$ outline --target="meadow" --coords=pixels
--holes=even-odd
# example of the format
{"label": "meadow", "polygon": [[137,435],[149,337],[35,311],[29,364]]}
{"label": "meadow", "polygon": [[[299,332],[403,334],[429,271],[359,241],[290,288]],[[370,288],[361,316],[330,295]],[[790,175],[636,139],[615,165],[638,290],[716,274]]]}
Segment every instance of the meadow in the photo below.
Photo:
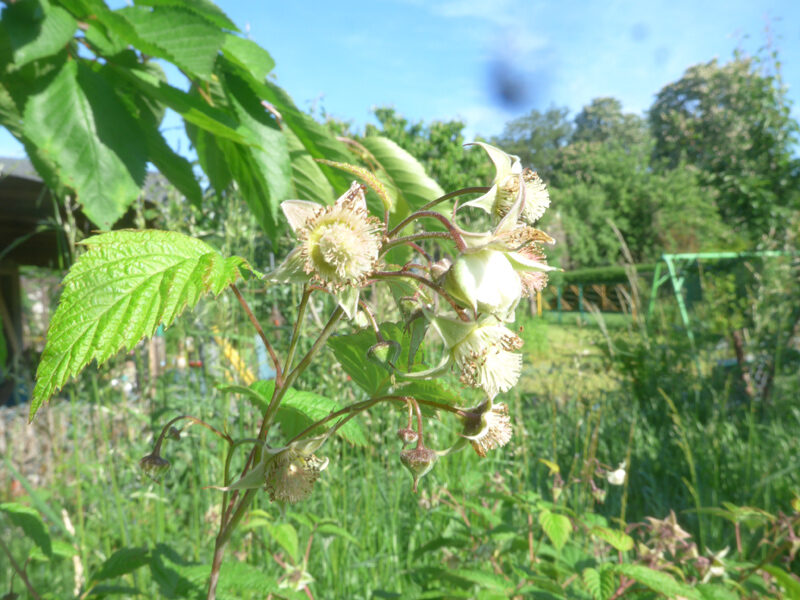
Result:
{"label": "meadow", "polygon": [[[261,495],[232,543],[234,560],[223,572],[222,597],[298,597],[302,588],[313,598],[478,598],[523,597],[612,598],[619,592],[654,598],[665,584],[634,573],[605,576],[603,566],[612,563],[648,564],[678,582],[697,583],[703,598],[794,597],[792,589],[758,568],[762,561],[797,572],[792,527],[797,527],[800,462],[798,383],[792,360],[777,374],[768,398],[751,398],[742,389],[740,372],[719,358],[729,352],[709,325],[699,325],[697,353],[693,353],[668,295],[648,322],[629,314],[519,313],[525,369],[516,390],[507,395],[515,435],[505,449],[481,459],[469,449],[441,460],[415,493],[397,458],[401,445],[394,434],[407,417],[399,410],[361,419],[368,445],[359,448],[340,441],[328,449],[330,464],[308,500],[283,510]],[[219,480],[225,448],[199,426],[188,429],[165,451],[173,467],[160,483],[146,478],[137,466],[168,416],[189,413],[225,425],[229,432],[245,437],[261,416],[247,398],[223,389],[237,375],[223,359],[216,375],[173,365],[155,381],[150,396],[110,385],[126,359],[141,360],[140,351],[87,373],[38,418],[33,430],[24,424],[24,410],[7,419],[3,498],[28,504],[41,514],[54,541],[50,559],[6,519],[1,525],[12,556],[28,558],[27,576],[42,598],[133,596],[179,598],[202,594],[222,493],[208,487]],[[330,358],[317,365],[302,385],[347,403],[362,398]],[[243,315],[228,306],[206,306],[197,313],[224,330],[252,365],[252,340],[232,333],[243,328]],[[187,336],[210,343],[211,334],[198,319],[183,319],[167,332],[167,357],[174,357]],[[444,419],[433,422],[433,442],[457,436],[457,426]],[[275,299],[253,293],[251,300],[263,317],[269,314]],[[661,530],[650,519],[666,520],[673,510],[680,528]],[[7,589],[14,577],[10,563],[2,563],[0,586]],[[607,475],[624,463],[624,485],[610,485]],[[541,519],[543,512],[567,520],[563,529]],[[699,584],[714,565],[723,569]],[[712,557],[704,573],[701,557]]]}

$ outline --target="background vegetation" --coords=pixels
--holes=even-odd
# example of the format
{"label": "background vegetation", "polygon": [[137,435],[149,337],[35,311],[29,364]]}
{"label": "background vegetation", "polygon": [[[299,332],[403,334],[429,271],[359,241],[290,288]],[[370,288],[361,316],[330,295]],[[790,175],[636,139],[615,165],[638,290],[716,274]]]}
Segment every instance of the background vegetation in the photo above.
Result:
{"label": "background vegetation", "polygon": [[[624,313],[522,315],[526,370],[517,390],[507,395],[515,433],[510,445],[482,460],[469,450],[442,460],[415,495],[397,460],[403,412],[365,420],[366,447],[338,443],[329,450],[331,462],[310,500],[284,512],[261,497],[235,542],[220,588],[220,597],[464,598],[799,597],[800,398],[800,272],[796,253],[800,208],[797,126],[789,113],[776,56],[767,54],[695,66],[661,91],[646,116],[625,114],[615,98],[597,98],[573,118],[558,106],[511,121],[494,143],[538,170],[549,186],[553,203],[541,227],[558,238],[553,260],[567,270],[620,264],[628,268]],[[478,149],[465,148],[462,122],[409,123],[392,109],[376,110],[377,125],[358,132],[343,121],[316,122],[266,77],[273,65],[268,53],[242,37],[221,11],[207,3],[141,3],[115,12],[95,0],[52,2],[21,0],[4,8],[0,25],[0,122],[24,143],[32,162],[62,201],[77,201],[96,226],[109,227],[132,206],[141,222],[194,235],[265,268],[290,247],[277,215],[277,202],[290,195],[328,203],[348,186],[349,177],[313,158],[362,163],[388,183],[399,182],[396,161],[412,154],[445,191],[488,182],[493,173]],[[28,429],[23,411],[5,410],[0,532],[9,560],[0,562],[0,588],[33,597],[10,564],[16,559],[40,597],[195,597],[207,576],[218,509],[222,447],[195,427],[167,445],[173,468],[161,484],[142,477],[136,466],[167,416],[189,412],[222,423],[239,436],[253,430],[260,410],[223,387],[242,378],[214,339],[220,332],[256,371],[258,354],[241,310],[225,296],[220,303],[204,303],[166,332],[167,372],[148,382],[145,345],[83,375]],[[694,339],[683,329],[672,297],[662,294],[648,316],[649,279],[628,266],[657,261],[664,251],[781,250],[786,256],[698,264],[688,270]],[[253,288],[245,294],[280,349],[299,291]],[[330,355],[314,366],[301,386],[347,402],[363,398]],[[170,150],[159,130],[166,109],[181,115],[198,155],[194,164]],[[137,202],[149,162],[176,188],[147,215]],[[167,81],[158,60],[177,65],[192,83],[186,91]],[[434,435],[452,439],[454,423],[436,421]],[[121,385],[128,362],[136,365],[137,385]],[[611,485],[607,476],[624,463],[624,485]],[[78,159],[75,148],[94,147],[96,162]],[[401,218],[414,197],[400,198],[393,219]],[[387,301],[375,295],[368,300],[380,309]]]}

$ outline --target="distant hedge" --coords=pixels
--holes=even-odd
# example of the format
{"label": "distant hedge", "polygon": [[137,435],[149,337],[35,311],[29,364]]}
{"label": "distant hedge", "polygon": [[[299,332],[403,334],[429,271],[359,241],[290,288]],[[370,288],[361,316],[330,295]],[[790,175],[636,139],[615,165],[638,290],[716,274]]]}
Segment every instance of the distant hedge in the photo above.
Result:
{"label": "distant hedge", "polygon": [[[596,267],[560,272],[552,272],[550,275],[550,284],[556,286],[560,285],[579,284],[607,284],[626,283],[628,279],[626,268],[618,265],[612,266]],[[655,269],[656,263],[642,263],[633,266],[639,276],[651,276]]]}

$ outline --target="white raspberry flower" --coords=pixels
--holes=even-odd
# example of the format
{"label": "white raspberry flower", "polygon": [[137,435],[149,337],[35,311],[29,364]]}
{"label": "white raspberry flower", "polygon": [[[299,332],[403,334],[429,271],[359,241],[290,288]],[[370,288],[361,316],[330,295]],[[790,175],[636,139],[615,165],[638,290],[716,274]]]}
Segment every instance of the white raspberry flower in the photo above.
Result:
{"label": "white raspberry flower", "polygon": [[280,205],[300,243],[269,277],[275,282],[311,282],[326,288],[336,296],[340,304],[351,319],[356,312],[359,289],[377,267],[382,240],[382,226],[380,221],[368,213],[363,185],[354,182],[348,191],[331,206],[323,206],[312,202],[300,200],[287,200]]}
{"label": "white raspberry flower", "polygon": [[512,430],[507,405],[502,403],[493,405],[490,401],[467,413],[463,435],[470,443],[479,456],[485,457],[488,450],[504,446],[509,442],[512,436]]}
{"label": "white raspberry flower", "polygon": [[[545,184],[535,172],[529,169],[523,170],[519,157],[507,154],[501,150],[488,144],[475,142],[488,153],[496,169],[496,175],[488,192],[477,199],[464,203],[464,206],[475,206],[490,214],[497,220],[501,220],[512,208],[520,195],[524,201],[519,219],[530,224],[534,223],[543,216],[545,211],[550,206],[550,198]],[[523,193],[520,194],[520,183],[524,188]]]}
{"label": "white raspberry flower", "polygon": [[461,342],[452,349],[454,359],[461,372],[461,381],[467,385],[482,388],[491,399],[500,392],[509,391],[517,382],[520,376],[522,365],[522,355],[514,352],[522,347],[522,340],[508,328],[498,325],[483,325],[476,328]]}
{"label": "white raspberry flower", "polygon": [[516,352],[522,347],[522,340],[509,329],[499,324],[498,320],[493,317],[488,317],[476,322],[466,322],[448,317],[441,316],[432,318],[431,322],[441,335],[449,350],[446,364],[455,363],[461,372],[461,381],[469,386],[482,388],[491,400],[499,393],[509,391],[517,382],[520,376],[522,365],[522,355]]}
{"label": "white raspberry flower", "polygon": [[290,448],[274,457],[267,467],[265,477],[265,487],[272,501],[279,501],[289,503],[296,503],[308,497],[313,490],[313,486],[320,474],[328,466],[328,458],[321,459],[313,454],[306,455]]}
{"label": "white raspberry flower", "polygon": [[620,486],[624,484],[626,476],[625,464],[623,462],[619,468],[614,471],[608,472],[606,476],[607,480],[611,485]]}

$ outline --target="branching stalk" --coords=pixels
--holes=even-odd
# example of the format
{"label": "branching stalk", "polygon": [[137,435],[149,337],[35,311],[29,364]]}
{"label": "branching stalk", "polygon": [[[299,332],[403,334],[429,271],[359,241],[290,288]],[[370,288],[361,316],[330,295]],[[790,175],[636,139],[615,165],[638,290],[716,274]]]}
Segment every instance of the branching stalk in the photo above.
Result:
{"label": "branching stalk", "polygon": [[400,277],[404,277],[411,278],[419,282],[433,290],[449,303],[461,320],[466,321],[470,321],[469,317],[461,307],[457,303],[442,287],[422,276],[411,272],[399,271],[393,271],[387,272],[379,271],[372,275],[373,278],[382,279],[386,279]]}
{"label": "branching stalk", "polygon": [[390,240],[384,243],[381,250],[381,257],[392,248],[404,244],[408,244],[410,245],[414,242],[426,239],[443,239],[452,240],[451,234],[444,232],[420,232],[408,235]]}
{"label": "branching stalk", "polygon": [[27,577],[25,571],[16,561],[4,541],[0,537],[0,545],[7,556],[12,567],[19,576],[27,588],[29,593],[34,600],[41,600],[41,598],[36,591]]}
{"label": "branching stalk", "polygon": [[448,193],[426,204],[419,209],[422,210],[427,210],[440,203],[454,197],[472,193],[480,193],[482,194],[487,192],[492,188],[486,187],[468,187]]}
{"label": "branching stalk", "polygon": [[392,230],[387,233],[387,237],[391,238],[402,230],[407,225],[417,219],[426,217],[438,220],[448,229],[450,236],[456,244],[459,251],[462,252],[466,249],[466,245],[457,227],[446,217],[434,211],[427,211],[421,210],[413,213],[404,219],[396,226]]}
{"label": "branching stalk", "polygon": [[[215,600],[217,586],[225,549],[234,530],[245,514],[254,497],[254,490],[248,490],[239,498],[238,491],[232,494],[228,508],[220,517],[220,529],[215,541],[215,548],[208,588],[207,600]],[[310,349],[296,367],[287,373],[281,385],[276,384],[274,393],[263,419],[257,440],[261,441],[265,440],[281,401],[286,392],[303,371],[309,366],[313,358],[336,328],[344,313],[343,309],[339,306],[333,312],[328,322]],[[255,461],[257,446],[251,452],[242,474],[243,476]],[[299,322],[303,319],[300,314],[293,333],[292,346],[296,346],[299,335]],[[305,290],[301,304],[304,308],[311,290]]]}
{"label": "branching stalk", "polygon": [[274,349],[270,343],[263,329],[235,284],[231,284],[231,288],[257,332],[271,357],[276,374],[276,385],[280,385],[283,377],[280,362]]}

